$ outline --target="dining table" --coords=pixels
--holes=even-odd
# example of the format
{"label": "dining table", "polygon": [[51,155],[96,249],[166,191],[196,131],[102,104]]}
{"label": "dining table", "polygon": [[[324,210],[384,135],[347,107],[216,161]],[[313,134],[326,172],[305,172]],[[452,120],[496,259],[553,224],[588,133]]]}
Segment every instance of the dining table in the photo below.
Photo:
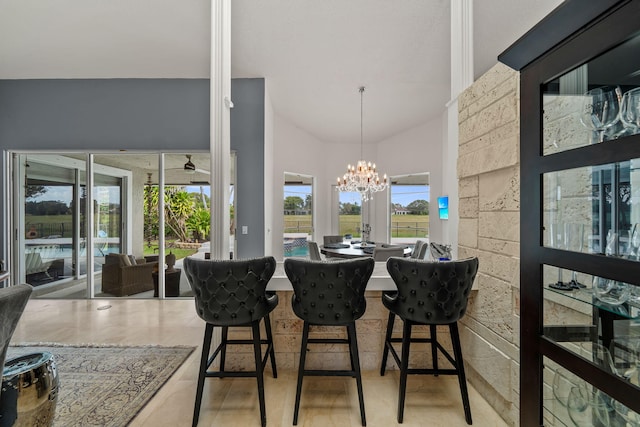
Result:
{"label": "dining table", "polygon": [[[332,243],[320,246],[321,253],[328,257],[339,258],[348,258],[346,259],[362,257],[373,256],[373,250],[377,244],[373,243],[363,243],[359,241],[346,241],[342,243]],[[407,257],[411,255],[412,249],[409,245],[404,248],[404,256]]]}

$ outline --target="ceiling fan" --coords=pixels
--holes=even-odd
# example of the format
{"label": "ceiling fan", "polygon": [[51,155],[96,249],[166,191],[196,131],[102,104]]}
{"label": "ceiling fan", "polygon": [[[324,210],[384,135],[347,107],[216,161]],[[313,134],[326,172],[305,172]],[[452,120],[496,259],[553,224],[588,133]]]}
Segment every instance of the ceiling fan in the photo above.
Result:
{"label": "ceiling fan", "polygon": [[195,164],[191,161],[192,155],[188,154],[186,156],[187,160],[188,161],[184,164],[183,169],[185,173],[193,174],[197,172],[200,173],[210,175],[210,172],[206,170],[202,169],[196,168]]}
{"label": "ceiling fan", "polygon": [[207,185],[209,184],[208,180],[211,173],[207,170],[196,167],[196,166],[192,160],[192,154],[185,154],[187,160],[181,168],[180,166],[166,169],[168,171],[173,171],[172,173],[175,179],[179,181],[183,181],[185,179],[178,176],[183,174],[190,175],[196,175],[198,174],[207,175],[204,180],[196,176],[190,180],[190,184],[195,185]]}

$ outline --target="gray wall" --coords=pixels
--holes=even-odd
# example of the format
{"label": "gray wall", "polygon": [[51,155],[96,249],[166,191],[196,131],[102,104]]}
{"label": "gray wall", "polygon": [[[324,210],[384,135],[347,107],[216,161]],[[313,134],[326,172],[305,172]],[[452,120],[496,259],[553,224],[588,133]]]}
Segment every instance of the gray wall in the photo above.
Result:
{"label": "gray wall", "polygon": [[[5,183],[7,150],[77,150],[82,151],[127,149],[132,150],[209,150],[209,79],[110,79],[88,80],[0,80],[0,147],[4,160],[0,166],[0,198],[6,203]],[[264,79],[239,79],[232,82],[232,96],[235,106],[231,113],[231,148],[238,150],[237,165],[238,187],[237,197],[238,209],[237,223],[249,225],[250,231],[239,243],[238,257],[262,255],[264,244],[264,234],[257,232],[264,227],[264,213],[262,207],[263,191],[249,183],[262,181],[264,145]],[[9,242],[3,234],[0,249],[0,258],[6,258]],[[0,214],[3,225],[8,222],[3,209]]]}
{"label": "gray wall", "polygon": [[[238,163],[242,162],[243,171],[237,173],[237,185],[236,189],[238,196],[236,210],[238,215],[236,219],[236,237],[238,244],[238,257],[247,258],[264,255],[265,242],[264,185],[264,148],[265,86],[264,79],[233,79],[231,89],[231,97],[234,104],[231,116],[231,143],[232,149],[236,150]],[[248,226],[248,234],[242,234],[242,226]]]}

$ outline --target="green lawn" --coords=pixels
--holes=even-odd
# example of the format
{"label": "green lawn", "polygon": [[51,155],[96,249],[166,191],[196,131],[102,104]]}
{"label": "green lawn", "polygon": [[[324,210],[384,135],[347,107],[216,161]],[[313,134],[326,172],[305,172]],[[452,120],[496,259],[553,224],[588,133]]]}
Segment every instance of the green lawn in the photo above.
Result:
{"label": "green lawn", "polygon": [[[169,252],[173,253],[176,257],[176,259],[181,259],[194,254],[198,251],[195,249],[165,248],[165,255],[169,254]],[[152,241],[150,248],[145,241],[143,251],[144,256],[151,255],[158,255],[159,252],[158,247],[158,241]],[[171,242],[167,240],[166,242],[168,246]]]}
{"label": "green lawn", "polygon": [[[429,215],[392,215],[392,237],[417,237],[422,238],[428,235],[429,219]],[[311,215],[284,215],[284,233],[312,233],[311,222]],[[362,218],[358,215],[340,215],[340,234],[353,234],[355,237],[361,235],[355,231],[360,225]]]}

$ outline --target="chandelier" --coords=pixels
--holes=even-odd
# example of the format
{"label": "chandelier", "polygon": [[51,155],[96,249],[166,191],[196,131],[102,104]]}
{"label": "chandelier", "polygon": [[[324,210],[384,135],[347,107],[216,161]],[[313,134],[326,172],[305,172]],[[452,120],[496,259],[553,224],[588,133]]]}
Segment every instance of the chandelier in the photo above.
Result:
{"label": "chandelier", "polygon": [[[385,190],[388,186],[387,177],[385,173],[381,182],[377,172],[375,163],[368,162],[365,160],[359,160],[356,165],[347,165],[347,171],[342,178],[337,177],[337,190],[343,192],[356,192],[360,193],[362,202],[365,202],[373,198],[373,193]],[[359,88],[361,100],[361,126],[360,130],[361,148],[360,158],[363,159],[363,95],[365,88],[364,86]]]}

